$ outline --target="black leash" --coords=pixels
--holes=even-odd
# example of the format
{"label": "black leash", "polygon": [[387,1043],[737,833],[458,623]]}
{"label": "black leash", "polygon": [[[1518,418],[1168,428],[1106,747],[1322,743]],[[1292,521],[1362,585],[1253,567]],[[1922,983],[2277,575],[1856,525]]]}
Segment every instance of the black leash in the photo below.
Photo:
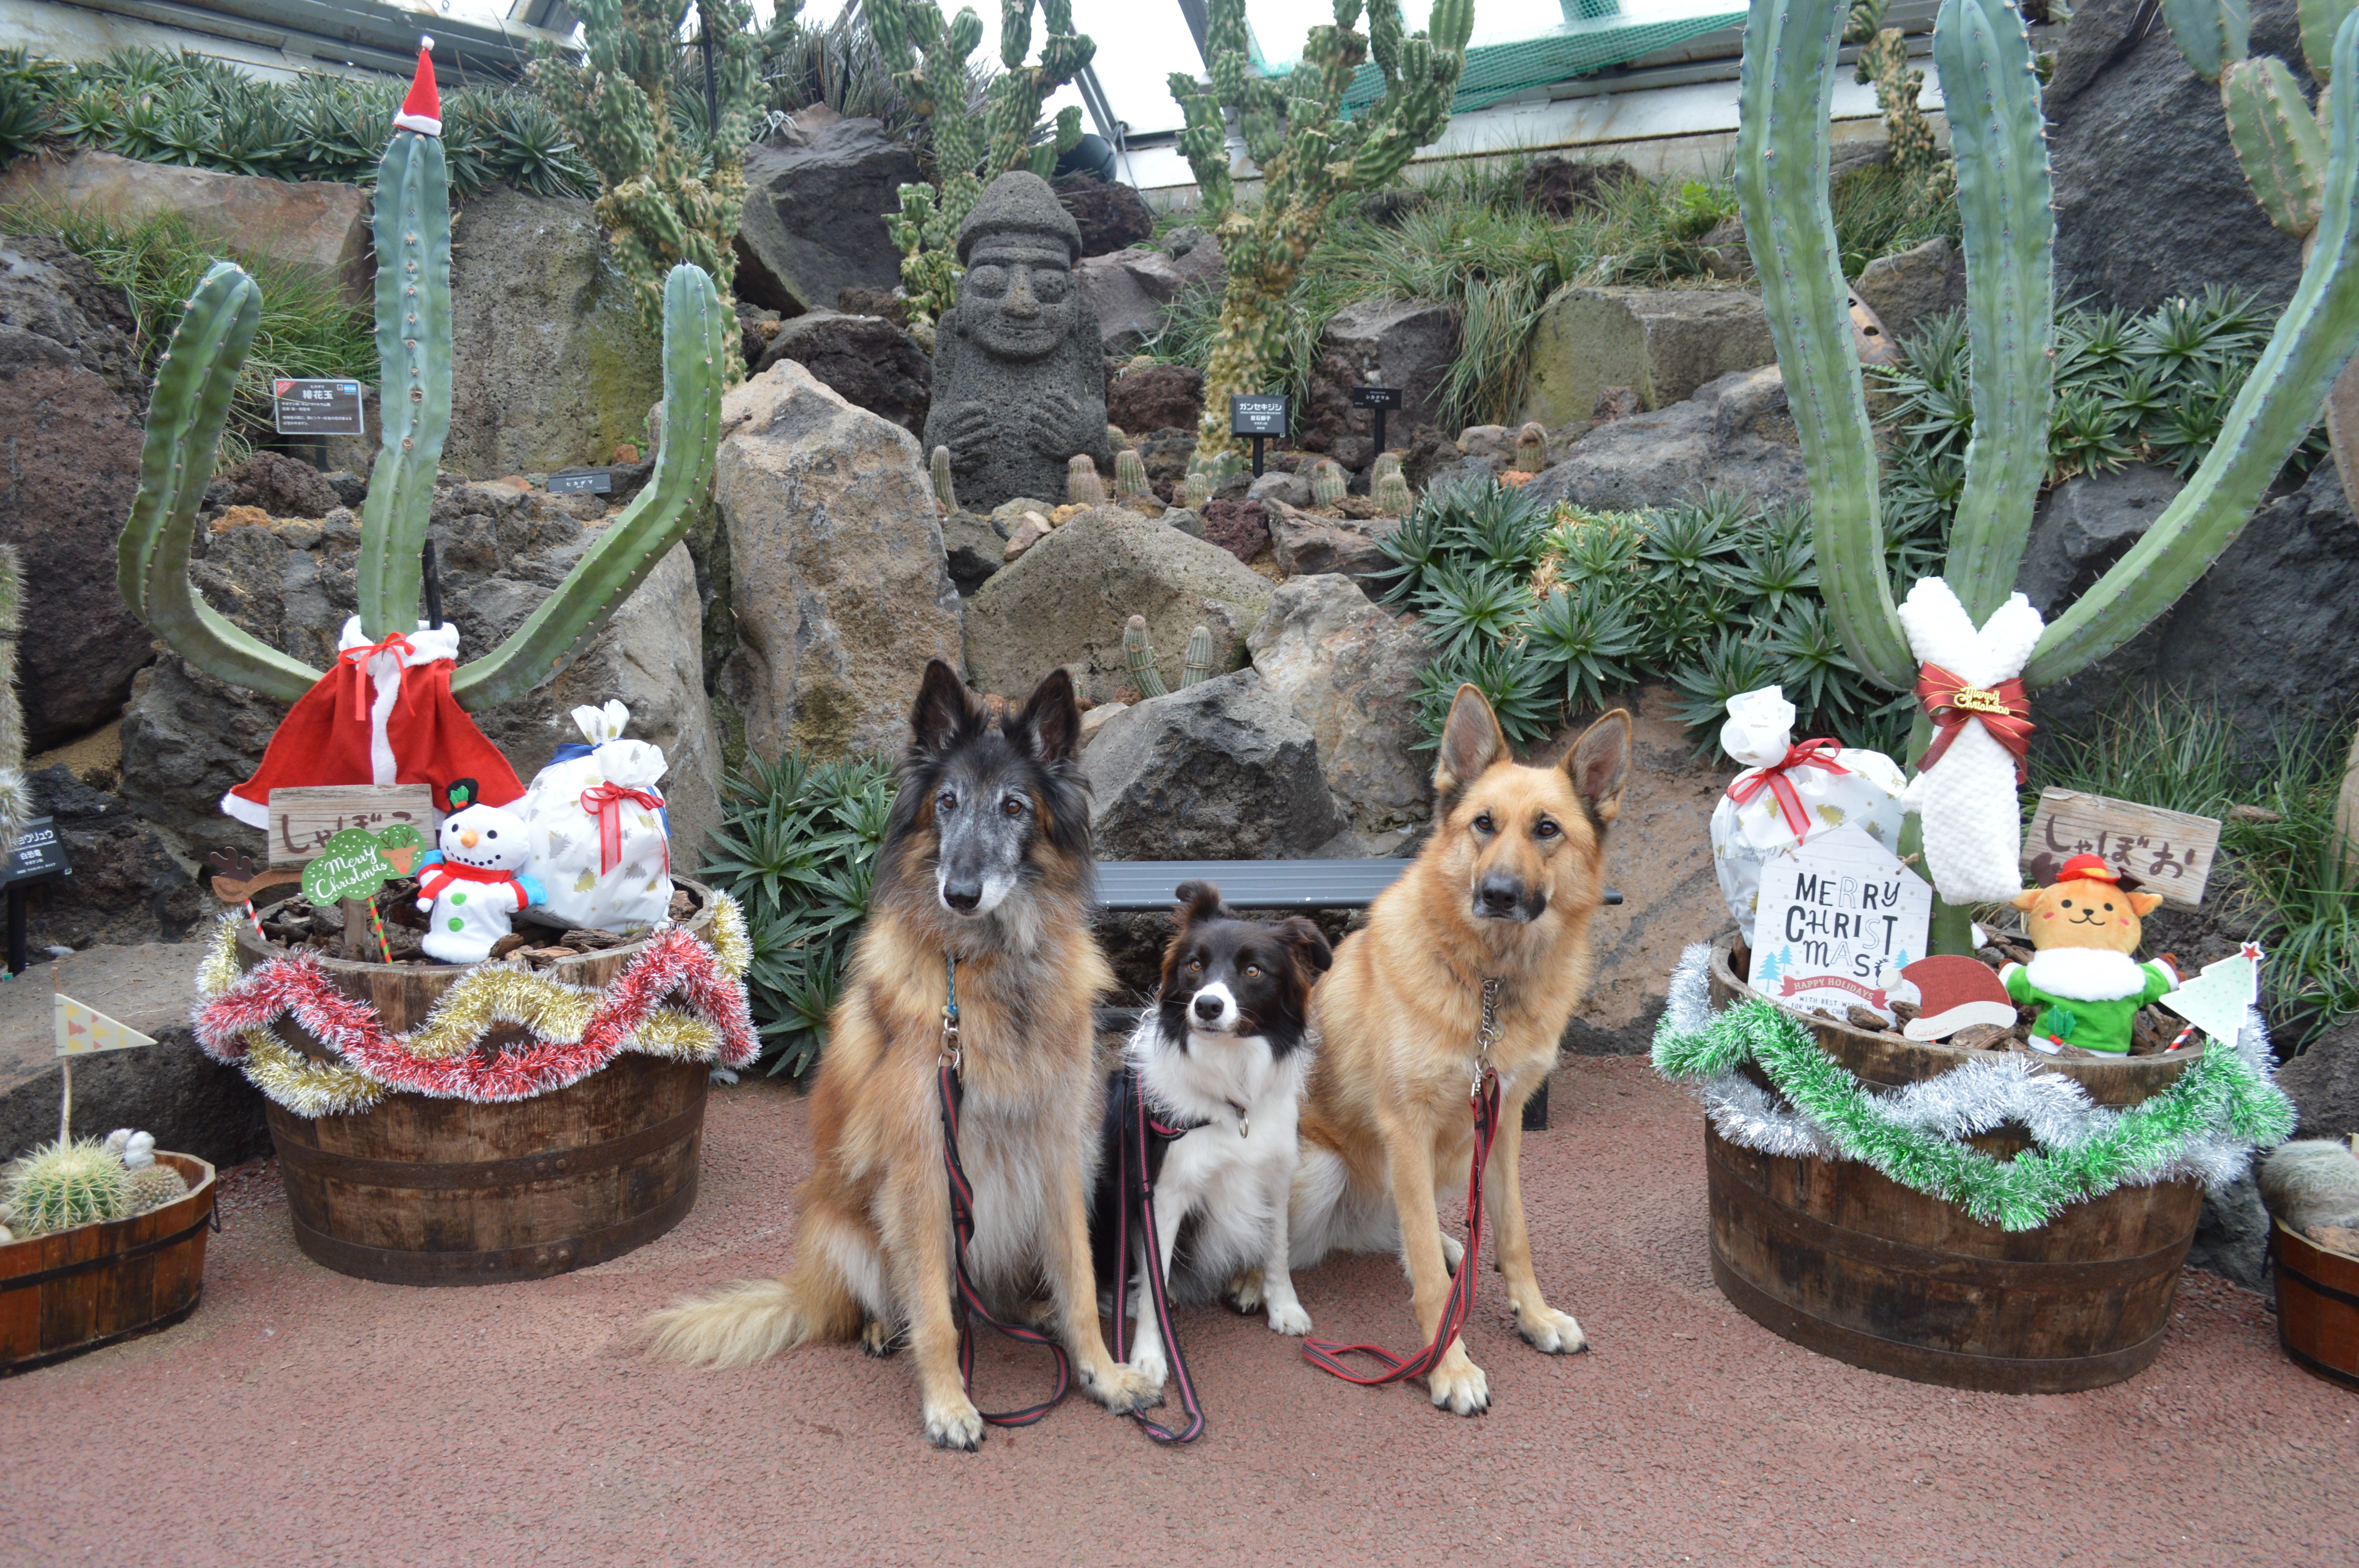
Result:
{"label": "black leash", "polygon": [[973,1320],[977,1318],[1010,1339],[1048,1348],[1056,1362],[1056,1383],[1049,1396],[1041,1402],[1007,1413],[979,1412],[984,1422],[1006,1428],[1037,1422],[1065,1398],[1071,1390],[1071,1364],[1065,1349],[1052,1336],[998,1319],[990,1313],[969,1276],[965,1252],[974,1232],[973,1191],[962,1170],[958,1151],[958,1121],[963,1089],[958,1076],[962,1062],[955,987],[955,957],[948,957],[948,983],[937,1075],[944,1157],[954,1235],[953,1258],[960,1305],[959,1357],[963,1385],[972,1398]]}
{"label": "black leash", "polygon": [[1121,1096],[1122,1112],[1114,1296],[1114,1357],[1126,1362],[1129,1323],[1127,1290],[1131,1259],[1129,1229],[1135,1217],[1142,1231],[1146,1283],[1187,1422],[1176,1432],[1151,1421],[1142,1411],[1129,1412],[1152,1439],[1169,1444],[1191,1442],[1203,1433],[1205,1422],[1183,1354],[1171,1325],[1163,1261],[1154,1211],[1150,1156],[1155,1142],[1170,1142],[1194,1128],[1169,1125],[1156,1119],[1147,1110],[1144,1083],[1135,1066],[1125,1066]]}

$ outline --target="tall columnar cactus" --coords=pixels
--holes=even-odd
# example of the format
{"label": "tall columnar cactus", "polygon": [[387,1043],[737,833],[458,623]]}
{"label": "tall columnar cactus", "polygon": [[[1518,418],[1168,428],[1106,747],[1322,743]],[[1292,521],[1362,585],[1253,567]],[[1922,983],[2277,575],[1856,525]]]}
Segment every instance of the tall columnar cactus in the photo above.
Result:
{"label": "tall columnar cactus", "polygon": [[937,501],[946,514],[958,511],[950,450],[947,446],[938,445],[933,449],[929,463],[932,488]]}
{"label": "tall columnar cactus", "polygon": [[[746,0],[694,0],[700,28],[711,46],[717,123],[686,137],[674,115],[674,103],[693,103],[700,121],[706,104],[701,61],[679,45],[690,0],[581,0],[582,44],[538,43],[528,77],[602,178],[595,213],[614,242],[615,258],[651,328],[665,320],[669,273],[679,263],[693,265],[708,274],[727,306],[735,265],[734,239],[746,196],[742,160],[764,100],[752,6]],[[724,367],[731,382],[743,373],[734,332],[724,341]],[[800,0],[788,0],[779,9],[790,18]],[[680,81],[674,70],[692,59]]]}
{"label": "tall columnar cactus", "polygon": [[958,271],[954,253],[956,233],[990,178],[1021,168],[1046,178],[1081,138],[1081,110],[1071,105],[1060,112],[1051,141],[1035,147],[1030,139],[1045,100],[1070,81],[1093,58],[1094,43],[1072,30],[1071,0],[1039,0],[1047,32],[1037,65],[1025,64],[1031,49],[1033,0],[1002,0],[1000,71],[991,81],[981,123],[970,107],[968,59],[983,38],[983,21],[970,7],[946,22],[933,0],[866,0],[866,14],[878,50],[908,103],[928,119],[937,185],[913,184],[899,188],[900,210],[886,221],[903,254],[901,272],[912,325],[925,330],[954,302]]}
{"label": "tall columnar cactus", "polygon": [[1150,643],[1145,616],[1134,613],[1125,623],[1123,641],[1127,664],[1143,699],[1167,696],[1169,691],[1157,668],[1157,653]]}
{"label": "tall columnar cactus", "polygon": [[1941,158],[1934,134],[1919,103],[1925,73],[1909,67],[1903,31],[1882,26],[1889,0],[1852,0],[1843,41],[1860,46],[1854,78],[1860,85],[1874,84],[1888,137],[1892,164],[1922,200],[1937,200],[1947,194],[1954,175]]}
{"label": "tall columnar cactus", "polygon": [[1207,624],[1199,624],[1192,633],[1185,651],[1180,686],[1183,691],[1211,677],[1213,654],[1212,636]]}
{"label": "tall columnar cactus", "polygon": [[[1473,24],[1473,0],[1434,0],[1428,31],[1404,37],[1398,0],[1367,0],[1368,33],[1355,32],[1362,0],[1334,0],[1334,24],[1310,28],[1299,64],[1283,82],[1262,77],[1253,63],[1245,0],[1209,0],[1207,39],[1213,92],[1206,95],[1188,73],[1173,72],[1169,84],[1187,120],[1179,142],[1196,176],[1206,213],[1216,224],[1226,275],[1220,319],[1207,370],[1198,452],[1240,449],[1226,419],[1231,395],[1268,391],[1288,325],[1284,301],[1337,196],[1381,187],[1398,176],[1416,149],[1436,139],[1447,124]],[[1264,178],[1263,200],[1251,209],[1236,205],[1222,108],[1234,112],[1248,157]],[[1372,55],[1385,81],[1382,98],[1347,118],[1342,109],[1356,67]]]}
{"label": "tall columnar cactus", "polygon": [[[419,625],[421,547],[427,535],[436,467],[451,417],[450,229],[444,154],[437,137],[397,130],[380,164],[374,226],[379,261],[375,299],[384,437],[364,513],[357,583],[361,623],[372,642]],[[125,603],[184,659],[224,681],[291,704],[321,679],[321,673],[245,633],[192,591],[187,577],[190,545],[234,381],[260,321],[260,289],[236,265],[221,262],[199,284],[158,368],[141,459],[140,485],[118,549],[118,584]],[[671,269],[663,290],[664,385],[662,439],[650,481],[539,606],[494,651],[457,670],[451,688],[462,708],[479,711],[524,695],[587,640],[684,534],[707,490],[716,450],[729,320],[710,276],[685,263]]]}
{"label": "tall columnar cactus", "polygon": [[[1829,108],[1845,14],[1844,0],[1753,0],[1746,30],[1735,172],[1740,206],[1810,476],[1822,594],[1839,634],[1861,669],[1893,688],[1910,689],[1918,674],[1885,576],[1875,451],[1854,352],[1827,194]],[[1945,578],[1978,622],[2004,601],[2016,579],[2042,470],[2052,387],[2054,221],[2038,83],[2022,17],[2009,0],[1944,0],[1934,43],[1952,136],[1966,264],[1974,427]],[[2304,437],[2359,335],[2359,22],[2346,17],[2336,38],[2320,228],[2300,283],[2203,464],[2130,551],[2078,600],[2050,619],[2023,676],[2033,690],[2069,677],[2128,640],[2176,600],[2237,535],[2270,481]],[[1966,937],[1959,911],[1937,915],[1936,942],[1954,952]]]}

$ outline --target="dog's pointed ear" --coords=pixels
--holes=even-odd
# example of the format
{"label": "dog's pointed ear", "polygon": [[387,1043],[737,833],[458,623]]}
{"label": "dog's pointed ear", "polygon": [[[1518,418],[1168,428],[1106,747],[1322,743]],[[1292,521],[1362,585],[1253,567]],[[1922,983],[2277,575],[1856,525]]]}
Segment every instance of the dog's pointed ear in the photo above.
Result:
{"label": "dog's pointed ear", "polygon": [[1462,684],[1450,708],[1439,746],[1434,782],[1437,795],[1445,799],[1498,762],[1510,757],[1507,741],[1486,698],[1473,684]]}
{"label": "dog's pointed ear", "polygon": [[985,711],[981,702],[971,694],[957,673],[940,659],[929,660],[911,712],[910,722],[914,745],[920,752],[938,752],[983,729]]}
{"label": "dog's pointed ear", "polygon": [[1029,746],[1034,755],[1041,762],[1055,762],[1073,757],[1079,745],[1080,714],[1076,692],[1070,671],[1060,667],[1051,671],[1038,685],[1021,710],[1003,724],[1003,730],[1014,743]]}
{"label": "dog's pointed ear", "polygon": [[1584,733],[1567,754],[1562,764],[1577,793],[1601,823],[1610,823],[1618,816],[1621,795],[1630,759],[1633,738],[1633,723],[1627,711],[1616,708],[1601,717]]}
{"label": "dog's pointed ear", "polygon": [[1173,916],[1175,930],[1183,931],[1195,924],[1220,916],[1223,913],[1220,892],[1216,884],[1203,881],[1191,881],[1179,886],[1176,892],[1177,905]]}
{"label": "dog's pointed ear", "polygon": [[1313,920],[1298,914],[1283,921],[1280,929],[1297,963],[1301,967],[1303,980],[1312,982],[1332,966],[1332,950],[1324,934]]}

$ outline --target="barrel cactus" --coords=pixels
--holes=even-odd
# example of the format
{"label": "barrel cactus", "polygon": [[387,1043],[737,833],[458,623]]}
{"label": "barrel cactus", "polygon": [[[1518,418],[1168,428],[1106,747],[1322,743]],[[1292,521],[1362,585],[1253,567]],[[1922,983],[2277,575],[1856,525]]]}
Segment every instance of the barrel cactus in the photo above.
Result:
{"label": "barrel cactus", "polygon": [[1381,515],[1405,518],[1414,504],[1414,496],[1404,474],[1397,463],[1388,470],[1382,468],[1381,463],[1373,480],[1371,498]]}
{"label": "barrel cactus", "polygon": [[159,1162],[130,1173],[126,1197],[127,1214],[135,1216],[176,1201],[189,1192],[188,1184],[178,1170]]}
{"label": "barrel cactus", "polygon": [[1157,667],[1157,654],[1150,642],[1146,620],[1143,615],[1134,614],[1126,621],[1123,641],[1127,664],[1143,699],[1168,696],[1168,689]]}
{"label": "barrel cactus", "polygon": [[[1746,27],[1735,175],[1740,208],[1807,466],[1823,599],[1847,652],[1864,674],[1895,690],[1912,690],[1919,673],[1886,576],[1875,449],[1854,342],[1827,191],[1830,103],[1847,9],[1843,0],[1753,0]],[[2038,79],[2023,18],[2010,0],[1943,0],[1934,41],[1951,135],[1966,265],[1973,427],[1944,578],[1976,623],[1987,619],[2013,591],[2043,470],[2054,382],[2054,217]],[[2129,640],[2180,598],[2230,543],[2314,421],[2326,393],[2359,340],[2359,21],[2345,16],[2334,40],[2321,219],[2301,281],[2201,468],[2125,556],[2046,625],[2023,675],[2033,691],[2070,677]],[[1965,910],[1940,905],[1936,911],[1935,946],[1957,953],[1972,940]],[[1912,755],[1930,734],[1920,716]]]}
{"label": "barrel cactus", "polygon": [[1213,483],[1210,475],[1201,471],[1190,471],[1184,478],[1182,488],[1182,499],[1187,509],[1201,511],[1212,498]]}
{"label": "barrel cactus", "polygon": [[1139,452],[1126,446],[1116,449],[1114,484],[1115,497],[1119,500],[1147,499],[1152,492],[1143,459]]}
{"label": "barrel cactus", "polygon": [[1084,506],[1103,505],[1107,500],[1103,479],[1098,473],[1093,458],[1085,454],[1074,455],[1069,461],[1068,501],[1071,504]]}
{"label": "barrel cactus", "polygon": [[1311,466],[1309,480],[1313,503],[1321,507],[1333,507],[1340,504],[1347,491],[1348,482],[1342,467],[1331,459],[1321,459]]}
{"label": "barrel cactus", "polygon": [[1538,474],[1547,468],[1546,454],[1547,431],[1538,423],[1527,423],[1519,429],[1516,450],[1515,467],[1517,471],[1528,474]]}
{"label": "barrel cactus", "polygon": [[[362,626],[372,642],[419,626],[421,568],[436,472],[451,416],[451,230],[445,152],[439,136],[397,129],[379,164],[374,211],[376,341],[381,362],[383,441],[364,509],[356,584]],[[239,266],[217,263],[194,290],[158,369],[146,427],[138,490],[118,548],[118,587],[127,605],[190,665],[279,702],[294,703],[321,674],[238,628],[191,589],[187,572],[198,510],[211,478],[233,385],[261,319],[260,289]],[[671,268],[663,287],[663,400],[660,445],[650,481],[526,621],[496,648],[456,671],[451,688],[461,707],[478,711],[523,696],[588,640],[685,533],[707,491],[718,441],[727,332],[734,330],[706,272],[684,263]]]}
{"label": "barrel cactus", "polygon": [[60,1139],[15,1162],[5,1173],[5,1199],[0,1199],[0,1217],[18,1237],[43,1234],[89,1223],[119,1219],[130,1215],[131,1175],[118,1156],[99,1139]]}

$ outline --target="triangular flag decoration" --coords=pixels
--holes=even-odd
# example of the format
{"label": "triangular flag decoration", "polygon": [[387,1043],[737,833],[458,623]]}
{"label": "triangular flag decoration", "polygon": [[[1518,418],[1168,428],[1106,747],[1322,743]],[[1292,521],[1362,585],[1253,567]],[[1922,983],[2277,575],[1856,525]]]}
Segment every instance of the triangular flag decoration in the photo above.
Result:
{"label": "triangular flag decoration", "polygon": [[55,1054],[66,1056],[152,1045],[156,1041],[60,993],[54,993]]}
{"label": "triangular flag decoration", "polygon": [[2238,955],[2207,965],[2201,973],[2160,999],[2160,1004],[2185,1017],[2212,1039],[2233,1046],[2257,999],[2258,967],[2265,955],[2257,944],[2245,943]]}
{"label": "triangular flag decoration", "polygon": [[395,127],[439,137],[441,131],[439,95],[430,53],[434,40],[429,36],[422,38],[416,71],[409,91],[393,122]]}

